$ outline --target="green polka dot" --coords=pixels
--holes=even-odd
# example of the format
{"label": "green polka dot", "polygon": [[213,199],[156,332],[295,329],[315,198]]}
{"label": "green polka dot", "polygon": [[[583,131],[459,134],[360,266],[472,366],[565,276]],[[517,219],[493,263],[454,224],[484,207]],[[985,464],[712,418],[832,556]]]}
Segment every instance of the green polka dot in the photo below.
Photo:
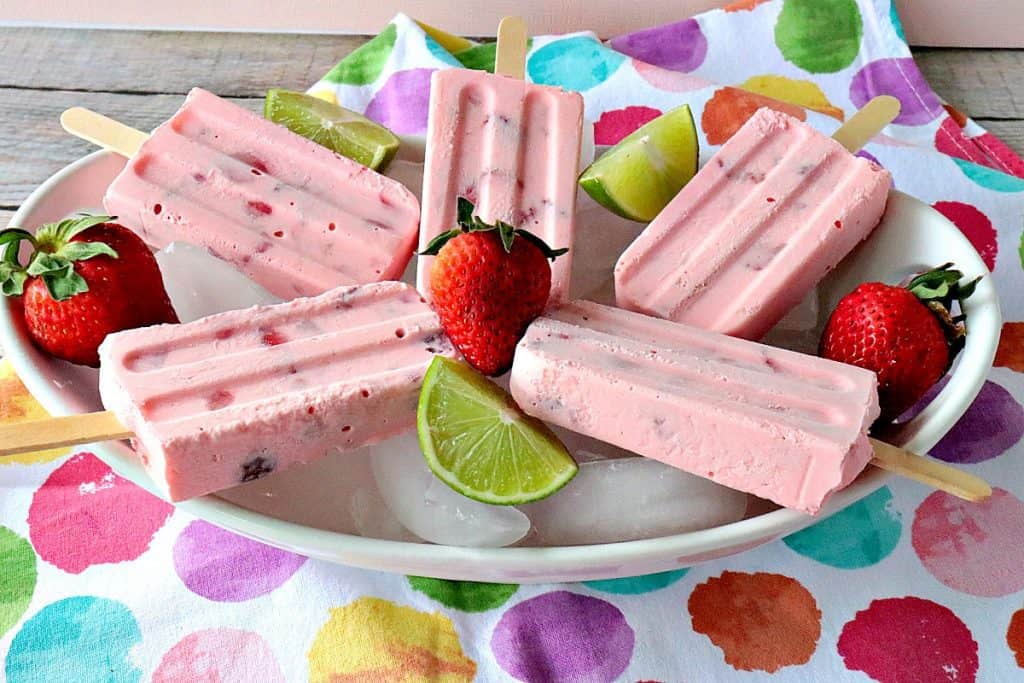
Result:
{"label": "green polka dot", "polygon": [[899,542],[902,528],[900,514],[892,506],[892,494],[888,487],[884,487],[834,515],[810,527],[785,538],[783,543],[799,554],[829,566],[842,569],[854,569],[870,566],[877,563],[890,554]]}
{"label": "green polka dot", "polygon": [[32,598],[37,578],[36,563],[36,556],[30,543],[7,528],[0,526],[0,577],[0,636],[7,632],[21,617]]}
{"label": "green polka dot", "polygon": [[519,588],[518,584],[482,583],[467,581],[455,581],[423,577],[409,576],[408,580],[413,589],[422,593],[450,608],[466,612],[483,612],[503,605]]}
{"label": "green polka dot", "polygon": [[1024,231],[1022,231],[1019,243],[1018,253],[1019,255],[1022,269],[1024,269]]}
{"label": "green polka dot", "polygon": [[561,87],[569,90],[586,91],[609,79],[626,60],[626,56],[613,50],[586,36],[577,36],[551,42],[545,45],[532,54],[528,59],[527,68],[531,80],[536,83]]}
{"label": "green polka dot", "polygon": [[493,73],[495,64],[496,54],[496,42],[491,42],[478,45],[461,51],[455,54],[455,58],[466,68],[486,71]]}
{"label": "green polka dot", "polygon": [[897,35],[902,41],[906,42],[906,36],[896,7],[895,0],[893,1],[890,7],[890,20]]}
{"label": "green polka dot", "polygon": [[1010,193],[1024,192],[1024,179],[997,171],[993,169],[954,157],[950,157],[970,180],[981,186],[994,191]]}
{"label": "green polka dot", "polygon": [[583,583],[590,588],[607,593],[629,595],[646,593],[664,588],[680,580],[689,570],[685,569],[679,569],[641,576],[616,579],[588,581]]}
{"label": "green polka dot", "polygon": [[389,24],[385,30],[340,61],[324,78],[328,82],[355,85],[366,85],[374,82],[382,73],[395,44],[397,35],[397,30],[395,24]]}
{"label": "green polka dot", "polygon": [[811,73],[829,73],[836,72],[850,65],[858,55],[863,30],[861,16],[855,0],[785,0],[775,27],[775,42],[786,60]]}
{"label": "green polka dot", "polygon": [[429,52],[436,58],[446,64],[458,67],[462,65],[454,56],[432,38],[428,35],[424,34],[425,42]]}

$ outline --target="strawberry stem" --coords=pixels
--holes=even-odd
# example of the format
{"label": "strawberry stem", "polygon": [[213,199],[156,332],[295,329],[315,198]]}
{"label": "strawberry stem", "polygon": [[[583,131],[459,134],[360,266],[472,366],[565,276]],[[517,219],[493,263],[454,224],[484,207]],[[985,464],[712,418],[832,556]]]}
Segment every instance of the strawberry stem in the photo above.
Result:
{"label": "strawberry stem", "polygon": [[[962,272],[954,268],[954,264],[951,262],[917,275],[905,286],[935,314],[943,328],[949,349],[950,365],[956,356],[964,347],[967,330],[966,323],[967,317],[963,303],[975,292],[980,276],[964,284],[959,283],[964,276]],[[959,314],[954,316],[953,311],[954,303],[959,307]]]}
{"label": "strawberry stem", "polygon": [[419,252],[420,255],[437,255],[446,243],[460,234],[475,232],[485,232],[497,230],[504,249],[507,253],[511,253],[512,246],[516,236],[522,237],[538,248],[547,259],[553,260],[569,251],[568,248],[553,249],[541,238],[523,229],[518,229],[507,223],[499,220],[492,224],[486,222],[472,213],[475,207],[471,201],[464,197],[459,197],[457,201],[457,219],[458,227],[438,235],[429,242],[426,248]]}

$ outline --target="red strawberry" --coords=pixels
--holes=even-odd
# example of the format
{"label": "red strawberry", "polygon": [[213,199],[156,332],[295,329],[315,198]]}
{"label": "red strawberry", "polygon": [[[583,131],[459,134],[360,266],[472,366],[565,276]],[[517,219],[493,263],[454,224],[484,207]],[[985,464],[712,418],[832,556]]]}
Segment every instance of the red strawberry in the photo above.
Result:
{"label": "red strawberry", "polygon": [[551,284],[551,270],[548,260],[565,253],[567,249],[553,250],[537,237],[500,221],[491,226],[473,215],[473,204],[460,196],[458,203],[459,227],[436,237],[422,253],[436,256],[429,276],[434,307],[449,338],[473,367],[490,377],[502,374],[511,366],[515,347],[528,325],[543,312],[549,296]]}
{"label": "red strawberry", "polygon": [[[23,311],[28,332],[38,346],[52,355],[79,364],[99,366],[98,345],[112,332],[154,324],[178,321],[165,290],[156,260],[144,242],[131,231],[112,222],[109,216],[90,216],[41,226],[34,236],[23,230],[12,228],[0,232],[0,245],[7,245],[7,250],[0,268],[0,280],[4,296],[23,296]],[[26,266],[19,262],[19,249],[21,241],[28,241],[34,249]]]}
{"label": "red strawberry", "polygon": [[824,357],[872,370],[878,375],[881,421],[889,422],[918,401],[947,371],[964,344],[966,331],[964,315],[953,317],[951,311],[954,300],[960,304],[973,293],[977,280],[961,285],[962,272],[951,269],[951,263],[913,278],[906,287],[874,282],[862,284],[840,301],[827,323],[820,345],[820,354]]}

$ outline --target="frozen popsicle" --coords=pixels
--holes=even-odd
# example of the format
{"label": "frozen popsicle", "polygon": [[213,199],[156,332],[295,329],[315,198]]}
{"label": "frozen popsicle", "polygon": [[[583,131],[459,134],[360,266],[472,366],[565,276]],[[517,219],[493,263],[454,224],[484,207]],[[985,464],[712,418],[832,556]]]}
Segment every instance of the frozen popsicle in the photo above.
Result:
{"label": "frozen popsicle", "polygon": [[[859,368],[589,302],[573,302],[534,321],[520,342],[511,374],[511,391],[519,406],[528,414],[734,488],[808,513],[816,513],[834,492],[849,484],[876,455],[866,432],[879,413],[875,374]],[[926,467],[933,464],[919,457]]]}
{"label": "frozen popsicle", "polygon": [[805,297],[812,288],[878,225],[885,208],[891,181],[890,173],[868,160],[854,156],[841,145],[787,114],[764,108],[755,113],[676,196],[620,257],[615,268],[616,301],[620,307],[747,339],[758,339]]}
{"label": "frozen popsicle", "polygon": [[[458,68],[438,71],[432,75],[424,174],[421,227],[419,244],[422,251],[436,235],[456,227],[458,197],[467,197],[475,206],[475,213],[489,223],[500,220],[538,235],[553,248],[570,247],[569,253],[552,263],[551,302],[564,301],[569,287],[575,214],[576,182],[580,152],[583,105],[581,95],[554,87],[526,83],[520,78],[501,74],[503,42],[499,33],[499,59],[495,74]],[[417,280],[420,291],[429,298],[429,274],[433,256],[418,256]],[[522,68],[521,54],[517,65]]]}
{"label": "frozen popsicle", "polygon": [[347,450],[388,438],[413,427],[420,383],[433,354],[453,354],[433,312],[413,288],[397,281],[338,288],[314,298],[218,314],[186,324],[142,328],[108,336],[101,348],[100,391],[104,404],[135,437],[141,459],[156,485],[172,500],[187,499],[249,481],[291,465],[312,461],[334,450]]}
{"label": "frozen popsicle", "polygon": [[[419,208],[416,198],[404,186],[205,90],[194,88],[174,116],[148,136],[129,138],[128,150],[142,141],[104,196],[104,208],[156,248],[174,241],[192,242],[231,263],[269,291],[285,299],[318,294],[337,286],[399,278],[416,243]],[[92,124],[100,117],[77,108],[66,113],[61,122],[78,135],[75,122]]]}

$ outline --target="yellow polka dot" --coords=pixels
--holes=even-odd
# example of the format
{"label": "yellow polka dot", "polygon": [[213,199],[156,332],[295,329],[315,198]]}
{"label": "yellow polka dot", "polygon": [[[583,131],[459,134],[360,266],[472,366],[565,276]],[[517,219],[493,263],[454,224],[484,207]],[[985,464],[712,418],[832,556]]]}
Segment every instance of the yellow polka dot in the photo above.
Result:
{"label": "yellow polka dot", "polygon": [[310,95],[317,98],[333,104],[337,105],[338,101],[335,92],[329,88],[318,88],[309,92]]}
{"label": "yellow polka dot", "polygon": [[[1,360],[0,365],[0,423],[17,423],[50,418],[49,413],[35,400],[17,376],[7,360]],[[68,447],[8,456],[0,456],[0,466],[16,463],[27,464],[48,462],[69,453]]]}
{"label": "yellow polka dot", "polygon": [[464,38],[450,34],[420,21],[416,21],[420,28],[446,50],[453,54],[472,47],[476,44]]}
{"label": "yellow polka dot", "polygon": [[779,100],[802,106],[808,109],[814,110],[841,121],[845,119],[844,112],[840,109],[831,104],[820,88],[811,81],[794,79],[773,75],[761,75],[752,77],[739,86],[742,89]]}
{"label": "yellow polka dot", "polygon": [[379,598],[363,597],[343,607],[331,609],[328,621],[319,631],[308,654],[311,683],[328,683],[334,681],[384,681],[400,683],[428,680],[443,683],[460,683],[472,681],[476,673],[476,664],[463,653],[459,639],[451,620],[439,612],[429,614]]}

